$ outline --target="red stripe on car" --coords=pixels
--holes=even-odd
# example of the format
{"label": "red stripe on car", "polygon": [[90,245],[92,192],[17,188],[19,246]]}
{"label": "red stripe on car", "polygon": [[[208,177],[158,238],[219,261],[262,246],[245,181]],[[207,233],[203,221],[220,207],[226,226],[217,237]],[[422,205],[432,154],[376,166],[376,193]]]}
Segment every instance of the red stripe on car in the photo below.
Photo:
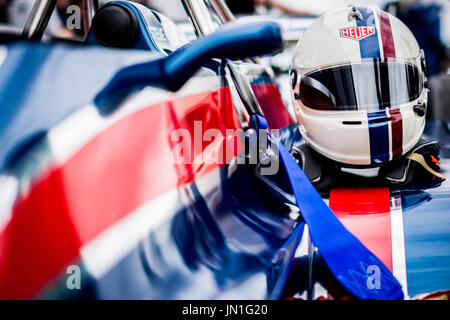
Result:
{"label": "red stripe on car", "polygon": [[282,129],[288,126],[294,122],[293,118],[290,115],[282,99],[279,91],[276,85],[271,84],[269,85],[265,84],[263,85],[252,85],[252,88],[260,104],[262,110],[270,128],[273,129]]}
{"label": "red stripe on car", "polygon": [[329,200],[329,206],[347,229],[354,235],[370,250],[392,271],[392,256],[391,233],[390,200],[389,188],[339,188],[331,190]]}

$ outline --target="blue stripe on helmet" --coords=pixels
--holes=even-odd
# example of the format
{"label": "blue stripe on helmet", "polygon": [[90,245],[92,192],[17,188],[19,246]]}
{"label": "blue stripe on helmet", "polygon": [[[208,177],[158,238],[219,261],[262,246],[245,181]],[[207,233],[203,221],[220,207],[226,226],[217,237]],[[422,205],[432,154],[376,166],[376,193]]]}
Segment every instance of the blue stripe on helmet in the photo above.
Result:
{"label": "blue stripe on helmet", "polygon": [[385,110],[371,113],[367,113],[368,119],[369,131],[370,147],[371,163],[376,164],[383,163],[389,161],[389,139],[388,122],[387,120],[388,116]]}
{"label": "blue stripe on helmet", "polygon": [[369,8],[364,7],[359,9],[360,13],[362,14],[363,20],[356,19],[357,23],[357,26],[375,26],[375,33],[359,41],[360,47],[361,58],[373,58],[380,57],[380,50],[379,45],[376,25],[375,18],[373,11]]}

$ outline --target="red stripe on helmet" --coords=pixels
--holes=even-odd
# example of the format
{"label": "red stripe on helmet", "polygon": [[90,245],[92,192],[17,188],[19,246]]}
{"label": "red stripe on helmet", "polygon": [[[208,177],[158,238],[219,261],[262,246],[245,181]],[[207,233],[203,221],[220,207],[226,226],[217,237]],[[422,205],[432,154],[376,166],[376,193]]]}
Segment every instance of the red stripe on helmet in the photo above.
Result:
{"label": "red stripe on helmet", "polygon": [[379,11],[380,32],[381,34],[382,43],[384,55],[384,57],[393,58],[397,57],[396,56],[394,41],[390,22],[388,14],[382,11]]}
{"label": "red stripe on helmet", "polygon": [[391,123],[392,129],[392,149],[393,159],[398,157],[402,155],[403,153],[403,135],[402,116],[400,110],[401,109],[391,109],[390,108],[389,113],[392,119]]}

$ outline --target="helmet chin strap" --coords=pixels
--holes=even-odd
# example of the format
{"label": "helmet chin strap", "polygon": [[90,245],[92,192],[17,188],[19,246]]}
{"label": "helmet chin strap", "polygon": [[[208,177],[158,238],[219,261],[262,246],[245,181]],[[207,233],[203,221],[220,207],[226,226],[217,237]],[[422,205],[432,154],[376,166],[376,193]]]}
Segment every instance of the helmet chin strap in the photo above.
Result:
{"label": "helmet chin strap", "polygon": [[441,183],[446,177],[435,169],[426,161],[428,156],[431,161],[435,160],[437,164],[439,162],[435,159],[439,156],[440,147],[438,141],[428,141],[421,139],[413,148],[409,153],[380,167],[379,175],[382,180],[390,186],[400,187],[413,183],[429,183],[433,186]]}
{"label": "helmet chin strap", "polygon": [[443,180],[447,179],[446,178],[444,175],[432,169],[427,163],[423,155],[422,155],[418,153],[411,153],[407,155],[406,154],[406,158],[414,161],[418,163],[426,170],[433,175]]}

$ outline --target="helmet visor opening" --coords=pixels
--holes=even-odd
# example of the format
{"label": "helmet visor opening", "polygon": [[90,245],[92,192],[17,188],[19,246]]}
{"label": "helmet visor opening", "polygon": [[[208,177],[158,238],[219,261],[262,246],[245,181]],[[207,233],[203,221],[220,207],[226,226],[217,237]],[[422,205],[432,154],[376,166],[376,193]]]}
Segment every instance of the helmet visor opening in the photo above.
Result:
{"label": "helmet visor opening", "polygon": [[400,105],[418,99],[423,89],[421,73],[415,64],[395,61],[382,61],[374,59],[352,64],[323,69],[306,74],[302,79],[299,87],[300,99],[306,107],[318,110],[361,110],[374,111]]}

